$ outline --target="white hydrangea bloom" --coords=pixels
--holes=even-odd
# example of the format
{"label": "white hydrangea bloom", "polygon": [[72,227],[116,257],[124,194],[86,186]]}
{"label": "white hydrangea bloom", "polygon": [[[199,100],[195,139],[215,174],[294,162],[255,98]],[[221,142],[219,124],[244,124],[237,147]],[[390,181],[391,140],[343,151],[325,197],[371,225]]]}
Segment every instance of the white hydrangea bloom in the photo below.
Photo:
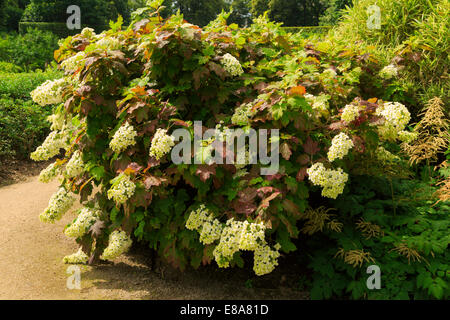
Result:
{"label": "white hydrangea bloom", "polygon": [[352,122],[353,121],[357,118],[359,117],[359,106],[351,104],[344,106],[344,108],[341,116],[341,120],[348,122]]}
{"label": "white hydrangea bloom", "polygon": [[82,36],[86,38],[90,38],[94,36],[95,36],[95,30],[91,28],[86,27],[82,29],[81,34]]}
{"label": "white hydrangea bloom", "polygon": [[63,114],[61,113],[57,113],[53,114],[48,117],[47,118],[48,121],[51,122],[51,130],[55,131],[59,131],[63,129],[65,124],[65,119]]}
{"label": "white hydrangea bloom", "polygon": [[67,147],[67,142],[65,138],[62,133],[56,131],[52,131],[43,143],[43,144],[36,149],[30,156],[32,160],[37,161],[45,161],[59,154],[60,150]]}
{"label": "white hydrangea bloom", "polygon": [[329,68],[325,70],[324,70],[322,74],[324,77],[331,78],[335,78],[337,75],[336,71],[334,69],[330,68]]}
{"label": "white hydrangea bloom", "polygon": [[203,204],[196,210],[191,211],[190,215],[186,223],[186,228],[190,230],[197,230],[200,234],[200,242],[204,244],[210,244],[219,239],[222,232],[222,225],[218,219],[214,219],[213,215]]}
{"label": "white hydrangea bloom", "polygon": [[322,196],[327,197],[332,199],[336,199],[339,195],[343,193],[346,184],[348,180],[348,174],[343,171],[343,169],[339,168],[336,170],[326,170],[326,177],[327,183],[324,187],[322,191]]}
{"label": "white hydrangea bloom", "polygon": [[109,237],[109,244],[100,257],[101,259],[106,260],[113,260],[124,253],[128,251],[132,244],[131,238],[123,231],[118,231],[116,230],[111,233]]}
{"label": "white hydrangea bloom", "polygon": [[279,251],[280,247],[279,243],[275,246],[275,250],[271,249],[268,245],[262,245],[257,247],[254,252],[254,265],[253,269],[256,275],[260,276],[271,273],[275,268],[278,264],[277,258],[278,259],[280,255]]}
{"label": "white hydrangea bloom", "polygon": [[130,176],[126,174],[122,173],[117,177],[115,178],[112,186],[107,193],[108,199],[112,199],[118,204],[124,204],[130,198],[134,195],[135,190],[136,186],[131,180]]}
{"label": "white hydrangea bloom", "polygon": [[386,66],[381,70],[379,74],[382,78],[386,79],[390,79],[394,77],[397,77],[398,73],[398,70],[396,66],[392,64],[391,64],[387,66]]}
{"label": "white hydrangea bloom", "polygon": [[81,209],[75,222],[70,225],[65,231],[66,236],[74,238],[78,238],[83,236],[89,229],[98,219],[99,214],[97,210],[94,210],[90,208],[85,207]]}
{"label": "white hydrangea bloom", "polygon": [[398,132],[398,136],[399,140],[406,143],[410,143],[414,141],[418,138],[418,133],[416,132],[404,131],[404,130]]}
{"label": "white hydrangea bloom", "polygon": [[175,139],[173,136],[167,135],[167,130],[159,128],[156,132],[152,140],[151,146],[149,154],[150,156],[155,158],[159,160],[165,155],[169,153],[172,149],[172,148],[175,144]]}
{"label": "white hydrangea bloom", "polygon": [[222,58],[221,62],[225,70],[233,77],[243,75],[244,71],[240,63],[235,57],[228,53],[222,57]]}
{"label": "white hydrangea bloom", "polygon": [[103,37],[95,43],[96,48],[107,50],[119,50],[121,49],[121,45],[120,40],[114,37],[106,36]]}
{"label": "white hydrangea bloom", "polygon": [[82,159],[82,153],[78,150],[73,153],[73,154],[71,158],[68,162],[66,166],[66,175],[68,178],[72,178],[76,177],[80,175],[85,171],[84,168],[84,163]]}
{"label": "white hydrangea bloom", "polygon": [[64,87],[67,85],[67,80],[63,78],[56,80],[48,80],[31,92],[30,94],[34,102],[42,106],[61,103],[63,100],[62,95]]}
{"label": "white hydrangea bloom", "polygon": [[43,222],[53,223],[61,219],[64,214],[71,208],[73,203],[75,200],[65,188],[62,187],[50,198],[48,207],[46,208],[44,212],[40,214],[40,220]]}
{"label": "white hydrangea bloom", "polygon": [[130,146],[132,146],[136,144],[135,137],[136,139],[137,133],[134,129],[134,127],[127,122],[117,130],[113,137],[113,138],[110,143],[110,147],[114,152],[118,153],[122,152],[128,148]]}
{"label": "white hydrangea bloom", "polygon": [[332,162],[337,159],[343,159],[348,153],[350,149],[354,146],[353,142],[345,133],[341,132],[341,133],[333,138],[331,147],[330,148],[328,152],[328,158],[330,162]]}
{"label": "white hydrangea bloom", "polygon": [[242,227],[242,231],[239,243],[239,250],[246,250],[253,251],[257,249],[261,245],[265,243],[265,233],[266,227],[263,222],[257,223],[249,223],[248,221],[244,221]]}
{"label": "white hydrangea bloom", "polygon": [[66,59],[61,63],[61,67],[67,72],[71,72],[72,73],[76,71],[81,67],[82,67],[84,63],[84,59],[86,58],[86,53],[83,51],[81,51],[76,54]]}
{"label": "white hydrangea bloom", "polygon": [[325,114],[328,112],[329,106],[328,100],[330,99],[330,96],[325,94],[320,94],[319,96],[315,96],[307,93],[303,96],[312,107],[312,109],[320,112]]}
{"label": "white hydrangea bloom", "polygon": [[336,199],[338,195],[342,194],[344,190],[346,182],[348,181],[348,176],[340,167],[336,170],[331,170],[324,167],[322,163],[315,163],[311,168],[307,169],[308,176],[310,181],[315,185],[323,187],[322,196],[334,199]]}
{"label": "white hydrangea bloom", "polygon": [[239,251],[239,247],[242,230],[242,222],[231,219],[227,221],[227,222],[225,227],[222,232],[219,243],[214,250],[213,254],[217,263],[220,268],[225,268],[229,267],[231,261],[234,254]]}
{"label": "white hydrangea bloom", "polygon": [[75,253],[71,255],[65,256],[63,259],[63,263],[68,264],[84,264],[88,262],[89,258],[83,251],[82,248],[80,248],[77,253]]}
{"label": "white hydrangea bloom", "polygon": [[203,204],[196,210],[192,210],[186,223],[186,228],[189,230],[196,230],[200,232],[201,229],[203,225],[206,221],[208,221],[210,214],[211,214],[207,208]]}
{"label": "white hydrangea bloom", "polygon": [[204,244],[207,245],[212,243],[220,238],[223,228],[223,227],[219,220],[215,219],[212,219],[212,216],[209,217],[211,218],[207,220],[203,225],[201,230],[200,235],[199,241]]}
{"label": "white hydrangea bloom", "polygon": [[39,181],[43,183],[47,183],[53,180],[60,174],[59,167],[56,163],[51,163],[46,169],[42,170],[39,176]]}
{"label": "white hydrangea bloom", "polygon": [[405,129],[407,125],[411,119],[411,116],[408,110],[403,104],[396,102],[387,102],[378,107],[376,111],[376,115],[384,117],[385,123],[377,128],[381,137],[387,140],[394,140],[398,138],[398,134]]}
{"label": "white hydrangea bloom", "polygon": [[250,118],[255,115],[256,111],[252,111],[252,105],[250,104],[241,104],[240,106],[236,108],[234,113],[231,119],[231,122],[236,125],[245,126],[250,125]]}

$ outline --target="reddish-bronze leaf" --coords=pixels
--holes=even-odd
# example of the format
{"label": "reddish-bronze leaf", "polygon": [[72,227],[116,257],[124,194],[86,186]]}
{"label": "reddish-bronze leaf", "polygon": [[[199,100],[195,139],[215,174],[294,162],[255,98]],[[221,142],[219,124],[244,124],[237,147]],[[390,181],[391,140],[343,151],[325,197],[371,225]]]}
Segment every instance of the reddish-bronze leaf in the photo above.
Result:
{"label": "reddish-bronze leaf", "polygon": [[304,145],[303,146],[305,152],[310,155],[314,155],[317,154],[320,150],[320,148],[318,142],[314,141],[308,136],[308,137]]}
{"label": "reddish-bronze leaf", "polygon": [[197,168],[196,173],[200,178],[201,181],[205,182],[209,179],[211,175],[215,175],[216,173],[216,165],[199,165]]}
{"label": "reddish-bronze leaf", "polygon": [[285,142],[281,145],[280,150],[282,156],[285,160],[289,160],[292,154],[292,150],[291,152],[289,145]]}
{"label": "reddish-bronze leaf", "polygon": [[304,180],[307,174],[307,169],[306,167],[302,167],[298,172],[296,176],[296,180],[299,182]]}

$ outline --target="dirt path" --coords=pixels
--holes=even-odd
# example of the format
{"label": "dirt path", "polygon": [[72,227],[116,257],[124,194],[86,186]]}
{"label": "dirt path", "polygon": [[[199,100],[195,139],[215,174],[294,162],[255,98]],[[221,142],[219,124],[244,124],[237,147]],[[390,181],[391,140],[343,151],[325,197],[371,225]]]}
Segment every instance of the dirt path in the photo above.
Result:
{"label": "dirt path", "polygon": [[66,273],[68,266],[62,263],[63,257],[76,251],[78,247],[73,240],[66,238],[62,231],[65,225],[74,218],[73,212],[66,214],[62,220],[53,225],[40,223],[38,215],[47,207],[49,197],[57,190],[58,183],[43,184],[38,182],[37,177],[32,177],[21,183],[0,188],[0,299],[275,299],[304,299],[304,294],[296,290],[281,287],[274,289],[251,289],[244,286],[244,280],[226,282],[209,277],[202,272],[197,275],[183,277],[177,280],[165,280],[149,269],[148,257],[141,254],[129,254],[110,264],[95,267],[81,266],[81,290],[68,290],[66,281],[70,275]]}

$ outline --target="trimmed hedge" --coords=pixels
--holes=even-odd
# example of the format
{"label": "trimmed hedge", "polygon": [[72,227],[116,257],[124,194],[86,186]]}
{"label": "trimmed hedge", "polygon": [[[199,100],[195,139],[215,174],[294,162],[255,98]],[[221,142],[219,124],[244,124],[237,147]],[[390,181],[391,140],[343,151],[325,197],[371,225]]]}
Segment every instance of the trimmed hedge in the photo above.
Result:
{"label": "trimmed hedge", "polygon": [[[81,31],[78,29],[71,30],[67,27],[66,23],[44,22],[19,22],[19,32],[22,34],[27,33],[31,29],[38,29],[44,31],[49,31],[63,38],[74,35]],[[93,28],[96,32],[100,32],[107,29],[109,27],[106,25],[82,25],[82,28],[89,27]]]}
{"label": "trimmed hedge", "polygon": [[281,28],[287,32],[296,33],[302,32],[306,34],[324,34],[328,32],[332,27],[333,26],[304,26],[300,27],[283,27]]}
{"label": "trimmed hedge", "polygon": [[13,98],[20,99],[31,100],[30,93],[33,90],[38,86],[47,80],[53,80],[61,77],[61,72],[54,70],[50,69],[44,72],[22,73],[0,73],[0,95],[7,95]]}
{"label": "trimmed hedge", "polygon": [[51,113],[52,108],[50,106],[42,107],[30,101],[26,101],[21,99],[13,99],[9,97],[0,95],[0,164],[6,159],[14,158],[17,159],[28,159],[30,154],[35,148],[41,144],[50,130],[50,124],[45,120]]}

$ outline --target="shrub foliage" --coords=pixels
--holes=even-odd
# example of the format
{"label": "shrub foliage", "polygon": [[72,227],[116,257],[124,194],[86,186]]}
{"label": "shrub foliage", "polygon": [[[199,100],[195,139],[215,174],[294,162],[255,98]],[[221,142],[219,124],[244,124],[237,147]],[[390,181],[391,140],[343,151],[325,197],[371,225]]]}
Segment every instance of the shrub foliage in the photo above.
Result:
{"label": "shrub foliage", "polygon": [[[94,262],[98,259],[113,259],[129,247],[132,239],[145,242],[176,267],[183,269],[189,264],[196,268],[202,264],[217,263],[219,267],[243,266],[242,251],[254,251],[254,270],[257,275],[269,274],[277,264],[278,256],[297,250],[294,239],[302,233],[330,232],[337,237],[353,226],[356,218],[364,235],[378,237],[390,231],[375,227],[375,216],[358,217],[363,211],[354,212],[353,193],[347,189],[362,175],[389,178],[409,175],[408,168],[397,154],[399,141],[413,140],[415,135],[405,129],[411,116],[403,104],[383,100],[391,96],[386,91],[396,70],[384,69],[371,54],[356,46],[337,46],[330,41],[310,41],[288,33],[262,16],[246,29],[226,24],[227,14],[222,14],[203,29],[188,23],[178,14],[163,20],[160,15],[162,1],[153,1],[148,8],[142,9],[134,15],[136,19],[128,28],[122,28],[120,20],[99,36],[85,28],[81,34],[66,39],[54,55],[65,72],[65,79],[46,83],[31,94],[40,104],[61,103],[52,116],[52,132],[42,146],[32,154],[32,159],[43,160],[55,155],[64,147],[67,154],[42,172],[41,181],[48,181],[60,174],[63,178],[60,190],[50,199],[49,206],[40,216],[43,221],[52,222],[58,219],[70,208],[74,194],[78,194],[85,207],[65,230],[80,243],[82,250],[66,258],[66,262]],[[207,161],[208,147],[232,128],[279,130],[279,171],[267,176],[261,175],[262,161],[248,165],[211,163]],[[201,121],[204,128],[216,128],[216,135],[203,142],[199,152],[185,155],[188,159],[199,157],[207,160],[200,164],[173,164],[170,153],[176,139],[170,135],[176,128],[184,128],[194,137],[194,121]],[[354,267],[367,266],[374,258],[355,242],[355,248],[341,244],[333,250]],[[317,207],[325,204],[340,206],[338,215]],[[347,257],[348,250],[355,250],[357,261]],[[400,244],[395,238],[390,244],[393,251]]]}

